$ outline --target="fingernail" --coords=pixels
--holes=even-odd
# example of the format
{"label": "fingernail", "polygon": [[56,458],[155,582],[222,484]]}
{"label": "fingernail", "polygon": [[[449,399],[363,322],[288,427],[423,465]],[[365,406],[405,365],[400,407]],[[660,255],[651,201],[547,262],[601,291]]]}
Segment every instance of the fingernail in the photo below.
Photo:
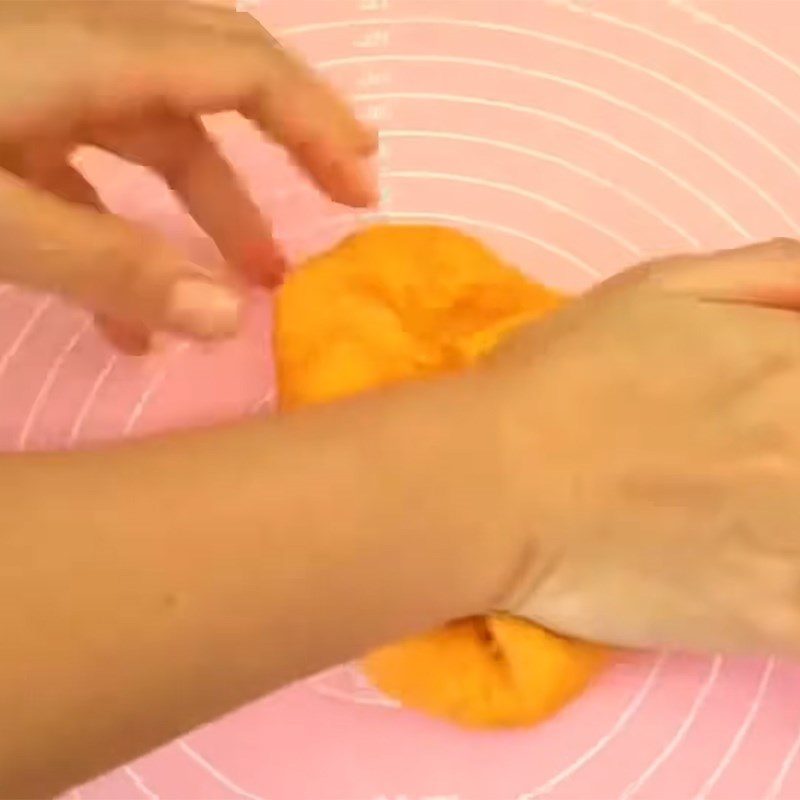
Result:
{"label": "fingernail", "polygon": [[274,253],[273,258],[268,267],[268,271],[266,277],[266,284],[268,289],[276,289],[282,284],[289,270],[289,266],[285,256],[277,249]]}
{"label": "fingernail", "polygon": [[287,269],[287,265],[284,257],[273,240],[251,242],[242,247],[241,260],[245,275],[253,282],[269,289],[276,288],[282,281]]}
{"label": "fingernail", "polygon": [[317,173],[322,184],[337,202],[356,207],[368,207],[376,205],[380,198],[376,165],[371,159],[354,157],[350,154],[328,154],[323,151],[317,154],[318,164]]}
{"label": "fingernail", "polygon": [[363,159],[342,164],[342,171],[353,192],[352,200],[354,205],[360,205],[370,207],[376,205],[380,199],[376,166],[368,159]]}
{"label": "fingernail", "polygon": [[273,291],[277,289],[284,283],[286,276],[286,268],[270,271],[265,277],[263,283],[264,288],[270,291]]}
{"label": "fingernail", "polygon": [[201,278],[185,278],[174,284],[167,311],[167,324],[173,332],[185,334],[196,338],[212,340],[224,338],[233,335],[238,327],[241,303],[239,297],[232,291],[224,287]]}
{"label": "fingernail", "polygon": [[361,130],[360,140],[357,150],[360,155],[367,157],[373,156],[378,151],[380,142],[380,129],[370,123],[360,120]]}

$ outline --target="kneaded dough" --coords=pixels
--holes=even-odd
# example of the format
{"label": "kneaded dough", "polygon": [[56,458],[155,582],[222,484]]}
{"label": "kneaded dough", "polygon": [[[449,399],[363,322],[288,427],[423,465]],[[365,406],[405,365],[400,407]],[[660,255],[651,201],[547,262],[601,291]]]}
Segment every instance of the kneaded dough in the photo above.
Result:
{"label": "kneaded dough", "polygon": [[[332,400],[398,382],[465,367],[493,348],[510,331],[560,306],[564,297],[528,279],[473,238],[446,227],[415,225],[379,225],[350,236],[331,251],[310,259],[289,277],[277,295],[274,337],[280,408],[288,409]],[[364,658],[365,671],[378,688],[407,706],[466,725],[480,727],[529,725],[552,714],[583,690],[605,661],[605,649],[560,637],[527,622],[505,615],[458,621],[427,635],[386,647]]]}

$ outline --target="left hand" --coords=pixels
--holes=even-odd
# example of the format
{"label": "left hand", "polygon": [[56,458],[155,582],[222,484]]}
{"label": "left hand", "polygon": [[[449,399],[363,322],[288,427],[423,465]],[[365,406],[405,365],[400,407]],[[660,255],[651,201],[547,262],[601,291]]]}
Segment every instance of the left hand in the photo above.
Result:
{"label": "left hand", "polygon": [[[329,196],[350,205],[368,205],[375,197],[374,181],[365,161],[377,144],[376,134],[359,123],[335,92],[245,12],[176,0],[4,0],[0,5],[0,281],[60,294],[93,310],[112,339],[127,350],[145,350],[151,331],[162,330],[209,339],[230,335],[239,323],[236,284],[244,279],[270,285],[281,279],[282,260],[262,215],[204,129],[199,115],[227,110],[238,111],[289,152]],[[94,189],[69,162],[70,153],[80,144],[94,145],[158,172],[220,249],[230,268],[222,277],[193,264],[154,234],[106,212]]]}

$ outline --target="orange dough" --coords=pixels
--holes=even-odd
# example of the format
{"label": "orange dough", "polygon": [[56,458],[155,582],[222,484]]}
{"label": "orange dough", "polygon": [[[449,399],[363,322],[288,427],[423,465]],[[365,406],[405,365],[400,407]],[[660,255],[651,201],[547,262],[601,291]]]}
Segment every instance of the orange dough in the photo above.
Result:
{"label": "orange dough", "polygon": [[[289,277],[276,298],[275,354],[282,409],[332,400],[380,386],[466,366],[493,348],[507,333],[557,307],[563,300],[558,294],[527,279],[469,236],[441,226],[376,226],[351,236],[331,251],[311,259]],[[407,706],[466,725],[487,727],[530,724],[549,716],[578,694],[603,665],[606,652],[599,647],[562,638],[519,619],[498,616],[455,622],[433,633],[378,650],[364,659],[365,672],[378,687]]]}
{"label": "orange dough", "polygon": [[604,657],[599,647],[559,637],[527,622],[513,617],[494,616],[453,623],[429,634],[381,649],[365,658],[365,672],[377,686],[409,707],[471,727],[509,727],[531,724],[550,716],[583,690],[602,665]]}

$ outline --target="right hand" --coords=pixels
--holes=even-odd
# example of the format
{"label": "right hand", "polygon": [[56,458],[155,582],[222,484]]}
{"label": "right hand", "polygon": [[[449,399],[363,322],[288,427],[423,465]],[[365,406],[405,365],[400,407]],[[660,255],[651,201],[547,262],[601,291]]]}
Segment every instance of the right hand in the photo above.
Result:
{"label": "right hand", "polygon": [[[4,0],[0,5],[0,281],[62,295],[93,310],[112,339],[129,351],[146,349],[150,332],[160,330],[212,340],[233,334],[238,324],[238,284],[245,279],[269,285],[280,279],[281,259],[265,220],[203,128],[200,114],[237,110],[288,151],[325,192],[340,202],[361,206],[375,200],[374,180],[365,162],[377,145],[376,135],[358,122],[336,94],[246,13],[178,0]],[[95,190],[69,162],[71,151],[80,144],[94,145],[159,172],[228,262],[224,274],[214,274],[193,263],[153,232],[105,212]]]}
{"label": "right hand", "polygon": [[564,634],[617,645],[800,655],[800,247],[800,243],[783,240],[716,254],[666,259],[623,273],[520,335],[489,360],[480,377],[493,397],[485,416],[499,419],[505,444],[507,496],[497,501],[517,511],[517,522],[527,538],[529,556],[525,575],[506,599],[505,608]]}

